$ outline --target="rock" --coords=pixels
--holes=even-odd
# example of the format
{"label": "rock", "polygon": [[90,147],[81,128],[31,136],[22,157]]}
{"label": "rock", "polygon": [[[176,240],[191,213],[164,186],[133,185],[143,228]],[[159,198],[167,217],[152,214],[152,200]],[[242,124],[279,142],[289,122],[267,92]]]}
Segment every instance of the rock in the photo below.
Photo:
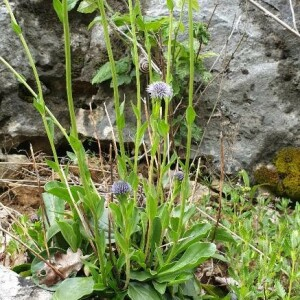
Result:
{"label": "rock", "polygon": [[0,265],[0,284],[1,288],[0,293],[0,300],[32,300],[30,299],[39,300],[47,300],[52,298],[52,293],[48,291],[42,289],[34,285],[31,280],[22,278],[12,271]]}
{"label": "rock", "polygon": [[9,154],[7,155],[0,153],[0,186],[11,179],[19,178],[17,177],[19,176],[23,166],[28,164],[29,163],[29,159],[24,155]]}
{"label": "rock", "polygon": [[[226,173],[232,173],[243,167],[249,170],[259,162],[267,160],[279,149],[288,145],[299,146],[300,140],[299,71],[300,67],[299,56],[300,39],[269,18],[249,3],[241,5],[239,0],[226,0],[219,1],[210,25],[211,40],[204,51],[212,51],[220,55],[219,61],[214,64],[216,58],[212,58],[206,61],[207,67],[212,69],[213,75],[221,75],[224,66],[234,52],[234,58],[229,64],[229,68],[224,74],[221,85],[220,77],[206,89],[205,93],[196,98],[200,99],[195,108],[201,119],[196,122],[206,129],[205,138],[197,154],[210,155],[214,158],[214,166],[218,169],[220,165],[220,132],[223,131],[226,162],[225,161]],[[292,27],[292,22],[289,2],[282,0],[264,1],[263,5]],[[145,1],[145,14],[158,16],[167,13],[165,2],[158,0]],[[204,22],[208,22],[215,7],[215,1],[203,0],[201,4],[201,12],[195,14],[195,18]],[[298,23],[300,20],[300,7],[295,6],[295,13]],[[215,104],[216,108],[209,124],[206,124]],[[227,38],[232,35],[224,51]],[[244,34],[244,41],[239,44]]]}
{"label": "rock", "polygon": [[[300,39],[271,19],[267,17],[250,3],[240,4],[239,0],[224,0],[219,2],[210,24],[211,41],[202,51],[212,51],[218,55],[204,61],[217,79],[196,97],[195,107],[198,117],[197,124],[205,129],[205,136],[200,148],[194,147],[193,155],[212,157],[213,167],[219,170],[220,165],[220,132],[223,132],[224,140],[226,173],[234,173],[241,168],[249,170],[259,162],[268,161],[281,148],[287,146],[300,146],[299,98],[300,88],[300,72],[299,51]],[[104,102],[108,108],[110,119],[115,127],[112,90],[106,82],[100,86],[93,86],[90,82],[97,69],[108,60],[101,27],[96,26],[88,32],[87,26],[94,16],[70,11],[70,17],[72,44],[74,98],[80,134],[85,138],[95,137],[95,133],[102,140],[109,141],[112,137],[108,120],[104,110]],[[64,127],[69,128],[69,120],[66,103],[62,35],[62,28],[52,7],[51,2],[15,0],[11,2],[37,64],[44,90],[46,103]],[[30,96],[5,68],[1,65],[0,92],[0,147],[8,149],[25,147],[29,142],[34,143],[34,150],[49,151],[40,117],[33,107]],[[33,77],[19,42],[13,33],[4,5],[0,3],[0,24],[2,31],[0,38],[1,55],[26,77],[29,83],[34,87]],[[292,21],[289,3],[284,0],[275,0],[261,3],[268,9],[292,27]],[[165,2],[160,0],[142,0],[144,14],[151,16],[159,16],[167,13]],[[195,13],[195,20],[208,22],[215,7],[215,1],[202,0],[200,13]],[[127,120],[125,136],[126,142],[132,142],[135,134],[133,119],[130,105],[125,105]],[[124,55],[124,46],[117,36],[112,37],[117,60]],[[120,99],[134,100],[134,87],[128,87],[120,91]],[[296,22],[300,21],[300,6],[295,6]],[[63,142],[62,135],[56,134],[56,141],[58,145]],[[114,6],[120,1],[111,1]],[[91,103],[93,112],[90,112],[89,103]],[[92,121],[91,115],[95,117],[96,123]],[[186,24],[186,13],[183,20]]]}

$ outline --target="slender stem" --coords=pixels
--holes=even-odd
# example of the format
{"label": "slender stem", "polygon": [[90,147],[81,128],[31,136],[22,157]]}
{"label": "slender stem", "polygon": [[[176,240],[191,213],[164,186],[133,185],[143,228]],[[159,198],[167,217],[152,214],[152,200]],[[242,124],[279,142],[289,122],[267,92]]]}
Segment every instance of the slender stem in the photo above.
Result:
{"label": "slender stem", "polygon": [[291,299],[291,296],[293,284],[295,273],[295,267],[296,255],[294,250],[292,250],[291,253],[291,257],[292,263],[290,277],[289,275],[290,279],[289,282],[288,294],[287,299]]}
{"label": "slender stem", "polygon": [[[173,25],[173,10],[170,11],[169,24],[169,35],[168,39],[167,56],[166,78],[166,84],[171,84],[172,74],[171,75],[172,53],[172,47]],[[163,180],[164,172],[164,168],[166,164],[167,159],[169,152],[169,137],[170,137],[169,133],[168,133],[163,136],[164,141],[163,150],[163,157],[162,162],[160,168],[160,174],[159,178],[158,187],[160,195],[161,201],[163,201],[164,195],[162,184]],[[169,104],[171,100],[171,98],[165,98],[164,101],[165,105],[164,118],[165,123],[170,125],[171,127],[171,124],[169,124]]]}
{"label": "slender stem", "polygon": [[[178,229],[179,231],[178,239],[184,231],[183,221],[186,204],[189,193],[189,171],[191,146],[192,130],[192,124],[189,122],[187,122],[187,127],[188,131],[187,133],[186,158],[184,174],[184,178],[182,183],[180,213]],[[195,56],[193,44],[194,40],[193,35],[193,13],[192,4],[193,0],[188,0],[188,15],[189,37],[189,49],[190,67],[189,92],[187,114],[189,109],[193,108],[194,72],[194,56]],[[170,251],[166,263],[170,262],[173,258],[175,250],[175,247],[173,246]]]}
{"label": "slender stem", "polygon": [[[187,121],[187,136],[186,149],[185,160],[186,158],[185,165],[184,176],[182,188],[181,199],[181,205],[179,225],[179,230],[184,231],[183,224],[183,220],[186,203],[188,197],[189,189],[189,170],[191,151],[192,129],[192,125]],[[190,69],[189,88],[188,104],[187,113],[189,108],[193,108],[193,102],[194,80],[194,55],[195,57],[194,48],[193,25],[193,10],[192,6],[193,0],[188,0],[188,9],[189,43],[189,59],[190,57],[189,65]]]}
{"label": "slender stem", "polygon": [[62,4],[63,10],[63,22],[64,38],[65,60],[65,71],[66,83],[67,99],[69,112],[70,116],[71,126],[71,134],[74,138],[78,138],[76,119],[74,104],[72,93],[72,84],[71,61],[71,56],[70,35],[69,22],[68,13],[67,0],[63,0]]}
{"label": "slender stem", "polygon": [[102,0],[97,0],[98,8],[100,12],[102,23],[104,35],[105,42],[108,54],[111,69],[114,94],[114,102],[116,118],[117,122],[118,138],[120,149],[121,156],[124,160],[126,156],[125,151],[123,133],[123,129],[121,123],[117,121],[121,119],[122,115],[121,117],[120,105],[118,85],[116,68],[110,40],[107,17],[105,12],[104,1]]}
{"label": "slender stem", "polygon": [[[133,45],[133,60],[135,65],[136,79],[136,97],[137,101],[136,105],[137,109],[136,122],[136,132],[139,133],[141,126],[142,122],[141,117],[142,108],[141,107],[141,84],[140,80],[139,59],[137,42],[136,27],[136,15],[135,10],[133,6],[132,0],[128,1],[129,8],[131,28],[132,41]],[[133,172],[136,174],[138,173],[138,164],[139,148],[140,146],[137,139],[139,134],[136,134],[135,147]],[[137,189],[135,186],[134,191],[134,200],[136,200],[137,196]],[[135,0],[135,6],[139,8],[140,8],[140,4],[139,0]]]}

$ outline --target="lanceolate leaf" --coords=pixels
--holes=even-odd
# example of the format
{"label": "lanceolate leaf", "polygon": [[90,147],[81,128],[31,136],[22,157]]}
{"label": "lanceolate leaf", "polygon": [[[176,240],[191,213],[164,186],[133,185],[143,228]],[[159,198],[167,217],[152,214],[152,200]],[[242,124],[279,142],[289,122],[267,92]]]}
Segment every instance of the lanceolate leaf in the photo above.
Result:
{"label": "lanceolate leaf", "polygon": [[21,34],[22,33],[22,29],[21,28],[17,23],[13,22],[10,24],[12,24],[12,28],[17,35]]}
{"label": "lanceolate leaf", "polygon": [[174,264],[170,265],[169,269],[168,266],[164,267],[158,274],[158,278],[161,276],[169,274],[187,271],[192,270],[196,267],[201,263],[210,257],[215,253],[216,249],[216,248],[215,244],[209,243],[207,243],[197,242],[188,247],[187,249],[178,261]]}
{"label": "lanceolate leaf", "polygon": [[56,223],[56,219],[60,219],[64,217],[63,216],[65,205],[65,201],[51,194],[47,193],[43,193],[42,195],[45,206],[47,218],[50,224],[49,223],[50,226]]}
{"label": "lanceolate leaf", "polygon": [[61,23],[62,21],[63,23],[63,11],[62,2],[59,0],[53,0],[53,6],[56,13]]}

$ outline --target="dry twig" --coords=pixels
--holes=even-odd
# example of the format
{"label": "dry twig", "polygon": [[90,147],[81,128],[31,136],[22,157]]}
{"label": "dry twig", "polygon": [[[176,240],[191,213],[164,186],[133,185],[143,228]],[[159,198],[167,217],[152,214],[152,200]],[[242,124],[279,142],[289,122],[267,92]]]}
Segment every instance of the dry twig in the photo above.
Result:
{"label": "dry twig", "polygon": [[295,29],[294,29],[291,27],[286,23],[273,14],[261,5],[255,1],[253,0],[247,0],[259,9],[264,12],[265,15],[270,17],[289,31],[295,35],[300,38],[300,33]]}

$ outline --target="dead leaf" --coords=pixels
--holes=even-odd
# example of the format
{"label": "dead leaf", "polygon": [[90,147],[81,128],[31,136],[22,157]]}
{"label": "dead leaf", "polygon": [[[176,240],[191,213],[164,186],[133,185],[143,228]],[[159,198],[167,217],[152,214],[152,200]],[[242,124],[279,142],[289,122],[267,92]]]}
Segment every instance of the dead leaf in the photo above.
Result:
{"label": "dead leaf", "polygon": [[[69,248],[66,254],[60,252],[56,252],[50,262],[59,272],[63,275],[64,279],[74,275],[82,268],[83,264],[81,260],[82,256],[82,252],[79,248],[75,253]],[[40,278],[39,281],[40,284],[44,284],[49,287],[54,285],[63,279],[57,274],[46,264],[44,264],[43,268],[39,270],[37,276]]]}

